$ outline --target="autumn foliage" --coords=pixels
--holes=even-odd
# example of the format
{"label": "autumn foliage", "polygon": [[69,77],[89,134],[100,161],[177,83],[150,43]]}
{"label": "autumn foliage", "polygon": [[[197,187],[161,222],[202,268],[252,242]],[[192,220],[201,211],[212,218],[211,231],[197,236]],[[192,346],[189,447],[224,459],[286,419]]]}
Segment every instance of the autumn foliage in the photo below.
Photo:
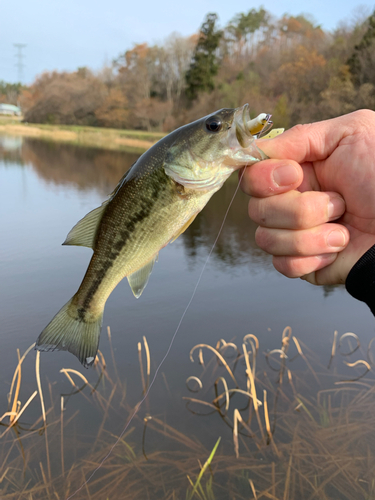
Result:
{"label": "autumn foliage", "polygon": [[[119,55],[112,64],[95,73],[87,68],[80,68],[74,72],[54,72],[41,74],[29,88],[18,88],[18,102],[23,108],[25,121],[56,124],[70,124],[167,131],[222,107],[236,107],[246,102],[250,104],[252,115],[262,112],[272,113],[275,125],[287,127],[300,122],[307,122],[331,117],[365,107],[375,110],[375,15],[349,26],[343,24],[334,33],[326,32],[306,16],[284,16],[277,19],[261,7],[236,15],[226,27],[219,27],[217,15],[212,13],[207,15],[198,34],[186,38],[173,34],[161,45],[139,44]],[[5,98],[0,85],[0,102]]]}

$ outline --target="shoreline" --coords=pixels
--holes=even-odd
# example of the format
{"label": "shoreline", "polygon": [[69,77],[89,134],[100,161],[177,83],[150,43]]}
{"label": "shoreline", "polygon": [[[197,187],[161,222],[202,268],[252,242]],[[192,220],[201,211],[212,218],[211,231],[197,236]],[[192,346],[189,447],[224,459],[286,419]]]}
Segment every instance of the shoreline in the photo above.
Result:
{"label": "shoreline", "polygon": [[21,119],[0,117],[0,134],[12,136],[19,136],[51,141],[67,143],[88,147],[142,153],[148,149],[160,139],[166,135],[159,132],[148,132],[142,131],[104,128],[84,126],[55,125],[35,124],[22,123]]}

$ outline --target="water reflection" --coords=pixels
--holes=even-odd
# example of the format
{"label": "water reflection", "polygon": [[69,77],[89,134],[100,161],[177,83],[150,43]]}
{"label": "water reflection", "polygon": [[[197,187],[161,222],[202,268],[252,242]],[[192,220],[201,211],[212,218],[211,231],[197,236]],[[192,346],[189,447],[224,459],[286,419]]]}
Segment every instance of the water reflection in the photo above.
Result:
{"label": "water reflection", "polygon": [[[114,188],[122,176],[138,158],[137,154],[98,149],[31,139],[3,137],[0,143],[0,158],[19,166],[29,164],[41,179],[59,186],[70,186],[81,191],[95,190],[104,199]],[[215,246],[213,254],[217,261],[230,266],[252,262],[261,262],[267,266],[271,261],[256,245],[254,236],[256,227],[248,218],[246,208],[247,198],[240,190],[235,197],[220,238]],[[235,173],[219,192],[215,194],[205,209],[181,237],[187,256],[193,265],[196,261],[200,250],[210,250],[218,233],[226,211],[232,199],[237,183],[237,178]]]}
{"label": "water reflection", "polygon": [[2,136],[0,134],[0,158],[2,162],[6,164],[9,163],[19,164],[23,164],[21,152],[23,141],[22,137]]}
{"label": "water reflection", "polygon": [[[223,438],[213,465],[215,498],[253,498],[248,479],[252,480],[257,491],[272,491],[272,498],[289,498],[287,484],[295,486],[295,498],[308,498],[334,478],[337,490],[351,468],[351,454],[359,457],[356,477],[347,476],[345,491],[353,484],[351,495],[324,494],[324,498],[360,499],[358,477],[372,477],[374,458],[367,455],[367,447],[374,423],[372,371],[354,383],[357,390],[333,386],[333,382],[362,377],[366,352],[357,351],[342,362],[337,351],[328,372],[327,366],[332,349],[333,332],[356,331],[373,360],[373,319],[366,306],[350,298],[342,288],[317,288],[298,280],[287,280],[272,270],[268,258],[255,246],[254,228],[247,216],[247,198],[239,191],[234,200],[220,238],[170,352],[144,405],[96,478],[76,498],[123,498],[185,498],[188,489],[187,474],[195,480],[199,473],[198,461],[205,462],[219,436]],[[10,499],[19,499],[23,490],[29,499],[65,498],[81,485],[83,475],[89,476],[113,445],[147,385],[148,367],[142,342],[146,337],[151,355],[150,379],[163,358],[196,284],[205,259],[217,235],[238,181],[234,175],[215,196],[182,237],[163,250],[143,297],[136,302],[125,280],[111,294],[106,307],[100,344],[101,364],[96,370],[84,370],[75,357],[65,352],[42,353],[40,371],[47,414],[48,436],[25,430],[43,427],[39,395],[32,400],[16,427],[9,430],[0,443],[0,490]],[[2,239],[0,265],[0,348],[3,355],[0,372],[0,415],[7,411],[11,382],[18,359],[17,348],[23,353],[58,310],[76,291],[92,253],[86,248],[60,246],[71,227],[91,209],[97,207],[135,160],[135,155],[37,141],[0,139],[0,195]],[[274,438],[281,457],[267,445],[260,432],[267,432],[261,408],[261,427],[249,404],[249,397],[233,391],[235,384],[222,363],[202,352],[205,366],[199,364],[199,352],[192,365],[188,353],[197,344],[223,347],[223,339],[238,346],[242,359],[225,357],[241,390],[249,389],[240,340],[252,333],[260,340],[256,359],[249,353],[249,359],[257,379],[258,398],[264,402],[263,389],[267,390],[271,426],[277,421]],[[192,375],[202,380],[203,391],[195,396],[210,403],[220,396],[225,378],[229,396],[222,396],[218,403],[230,402],[227,416],[233,421],[233,409],[238,408],[245,423],[252,411],[251,432],[258,436],[255,441],[238,421],[239,459],[235,459],[232,427],[224,423],[218,411],[206,418],[192,414],[182,398],[191,396],[184,383]],[[271,367],[281,359],[273,350],[280,346],[280,334],[289,323],[304,355],[299,353],[295,341],[290,345],[279,403],[275,405],[276,374],[265,361],[269,352]],[[14,384],[12,401],[21,401],[21,409],[35,390],[35,351],[31,351],[22,367],[22,384]],[[70,367],[83,373],[89,383],[80,391],[82,379],[71,371],[59,372]],[[299,491],[297,471],[304,473],[307,479]],[[343,353],[351,352],[351,338],[344,338]],[[332,433],[339,437],[338,447],[333,449]],[[143,368],[138,358],[138,342],[142,349]],[[112,336],[107,336],[106,325],[111,325]],[[349,396],[354,396],[353,404],[346,404]],[[374,494],[366,485],[367,498]],[[215,395],[217,375],[221,381]],[[210,482],[208,471],[203,487]],[[358,414],[358,402],[365,404]],[[296,391],[304,406],[296,401]]]}
{"label": "water reflection", "polygon": [[[270,267],[271,259],[256,245],[255,238],[256,225],[247,217],[247,204],[248,198],[239,190],[234,198],[222,231],[213,251],[213,255],[217,262],[232,267],[249,263],[254,264],[261,263],[263,267]],[[203,249],[205,254],[210,251],[219,232],[227,209],[232,200],[237,183],[237,176],[234,174],[224,185],[219,192],[215,194],[205,208],[188,229],[181,237],[188,257],[191,262],[195,262],[198,256]],[[252,270],[256,272],[256,265]]]}
{"label": "water reflection", "polygon": [[90,148],[85,148],[78,146],[37,140],[25,139],[20,152],[21,163],[30,163],[39,176],[49,182],[59,185],[70,185],[81,190],[88,190],[95,189],[104,196],[110,193],[123,175],[137,159],[139,155],[132,153],[128,153]]}

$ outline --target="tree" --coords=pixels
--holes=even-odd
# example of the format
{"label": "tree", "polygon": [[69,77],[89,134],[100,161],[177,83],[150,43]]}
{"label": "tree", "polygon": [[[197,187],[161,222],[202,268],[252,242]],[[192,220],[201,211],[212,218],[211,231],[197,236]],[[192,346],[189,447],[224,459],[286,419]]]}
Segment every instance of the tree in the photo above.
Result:
{"label": "tree", "polygon": [[274,76],[275,80],[275,88],[278,92],[286,94],[290,100],[303,101],[307,103],[313,102],[314,97],[318,95],[325,88],[326,82],[326,74],[325,70],[326,62],[325,58],[315,50],[309,50],[303,46],[298,46],[293,53],[293,59],[289,62],[282,64],[279,68]]}
{"label": "tree", "polygon": [[253,116],[262,112],[272,113],[278,126],[291,126],[297,123],[332,117],[360,107],[375,108],[375,11],[367,20],[364,16],[354,24],[343,24],[333,33],[327,33],[307,14],[296,16],[286,14],[277,18],[262,8],[257,7],[236,15],[222,31],[218,27],[218,16],[212,12],[205,17],[198,33],[186,38],[173,33],[161,43],[151,45],[140,43],[122,52],[114,63],[95,73],[85,66],[72,73],[44,73],[30,87],[20,90],[0,81],[0,102],[20,101],[26,120],[52,123],[83,124],[140,129],[168,131],[222,107],[236,107],[248,102]]}
{"label": "tree", "polygon": [[249,46],[251,55],[253,56],[256,43],[255,42],[255,33],[262,28],[267,26],[270,16],[264,8],[260,7],[259,10],[253,8],[246,14],[242,13],[238,14],[231,20],[227,30],[235,39],[238,45],[238,51],[240,55],[245,47],[247,53],[247,45]]}
{"label": "tree", "polygon": [[105,97],[105,93],[106,89],[103,83],[96,78],[89,69],[84,71],[81,69],[74,73],[61,72],[45,73],[38,77],[25,96],[22,100],[23,106],[25,109],[24,115],[25,121],[37,123],[93,125],[97,125],[97,119],[94,112],[100,107]]}
{"label": "tree", "polygon": [[199,39],[195,49],[192,61],[186,75],[186,94],[189,100],[195,100],[199,92],[206,91],[212,91],[214,88],[214,77],[217,73],[219,68],[217,52],[222,35],[222,31],[217,29],[216,25],[218,18],[217,14],[213,13],[208,13],[201,27]]}
{"label": "tree", "polygon": [[2,102],[10,104],[17,105],[19,96],[23,88],[22,83],[15,83],[13,84],[0,80],[0,103]]}
{"label": "tree", "polygon": [[188,69],[193,56],[194,51],[198,38],[197,34],[187,38],[184,38],[174,33],[167,38],[163,46],[159,47],[158,55],[157,76],[157,91],[159,96],[164,100],[172,102],[176,109],[180,104],[180,98],[185,86],[185,74]]}
{"label": "tree", "polygon": [[314,20],[307,15],[291,16],[286,14],[279,20],[278,25],[280,36],[280,48],[283,52],[296,46],[303,45],[310,49],[319,49],[324,41],[325,35],[323,31],[319,25],[315,25]]}
{"label": "tree", "polygon": [[100,126],[108,127],[121,128],[126,126],[129,114],[127,98],[119,88],[111,89],[99,108],[94,112]]}
{"label": "tree", "polygon": [[347,61],[354,83],[357,87],[365,83],[374,83],[375,79],[375,10],[367,21],[368,26],[366,31],[358,45],[355,46],[354,51],[350,58]]}

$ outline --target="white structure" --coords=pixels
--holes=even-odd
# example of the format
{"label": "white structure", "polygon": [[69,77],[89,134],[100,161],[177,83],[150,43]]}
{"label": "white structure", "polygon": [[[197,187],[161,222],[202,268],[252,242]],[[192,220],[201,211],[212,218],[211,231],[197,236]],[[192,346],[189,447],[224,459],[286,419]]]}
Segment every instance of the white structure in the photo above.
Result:
{"label": "white structure", "polygon": [[0,104],[0,115],[6,115],[17,116],[21,116],[22,114],[21,109],[17,106],[9,104],[1,103]]}

